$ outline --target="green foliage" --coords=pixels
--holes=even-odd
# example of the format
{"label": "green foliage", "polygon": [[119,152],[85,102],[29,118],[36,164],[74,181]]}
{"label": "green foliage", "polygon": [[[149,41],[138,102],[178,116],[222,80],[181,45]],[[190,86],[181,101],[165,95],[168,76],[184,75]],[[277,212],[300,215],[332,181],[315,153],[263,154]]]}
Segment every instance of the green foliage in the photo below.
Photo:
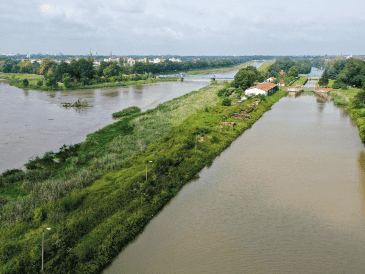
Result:
{"label": "green foliage", "polygon": [[262,81],[264,77],[262,73],[260,72],[255,68],[251,66],[248,66],[248,67],[240,69],[236,74],[234,78],[235,87],[238,87],[243,89],[244,90],[250,87],[257,81]]}
{"label": "green foliage", "polygon": [[231,99],[227,98],[224,98],[222,102],[222,106],[231,106]]}
{"label": "green foliage", "polygon": [[116,112],[111,115],[114,117],[121,117],[128,116],[135,113],[140,113],[141,109],[135,106],[134,106],[127,108],[119,112]]}
{"label": "green foliage", "polygon": [[43,84],[43,80],[38,80],[36,85],[38,86],[36,87],[41,87]]}
{"label": "green foliage", "polygon": [[[234,130],[224,126],[221,131],[215,131],[221,124],[221,115],[228,115],[226,107],[220,106],[215,94],[222,85],[216,87],[208,87],[165,103],[158,109],[121,118],[121,120],[89,135],[77,150],[77,155],[69,157],[62,165],[52,171],[52,178],[22,184],[30,194],[26,197],[6,204],[0,217],[1,228],[0,263],[0,273],[11,267],[14,273],[38,273],[41,254],[39,246],[41,238],[41,228],[44,224],[55,228],[47,233],[48,243],[45,248],[46,270],[51,273],[100,273],[105,265],[125,246],[141,232],[149,221],[178,191],[185,184],[196,177],[197,173],[208,164],[242,132],[248,128],[284,94],[280,91],[267,98],[267,102],[263,102],[256,106],[253,118],[238,122]],[[196,131],[200,132],[202,139],[197,144],[197,154],[194,153]],[[146,160],[155,159],[148,169],[148,182],[145,181]],[[149,144],[144,151],[140,152],[138,145],[140,139]],[[57,153],[49,153],[43,158],[62,157]],[[35,248],[27,248],[22,244],[26,241]],[[232,110],[239,111],[239,106],[233,106]],[[83,161],[82,170],[76,167]],[[129,124],[133,125],[132,130],[127,129]],[[209,112],[203,110],[208,104]],[[200,110],[196,112],[196,103]],[[124,160],[117,158],[121,154]],[[109,164],[114,168],[108,169]],[[184,103],[189,99],[189,104]],[[33,172],[41,170],[37,168]]]}
{"label": "green foliage", "polygon": [[319,79],[318,84],[321,86],[327,86],[329,81],[327,70],[326,69],[323,73],[321,78]]}
{"label": "green foliage", "polygon": [[292,66],[289,70],[287,74],[289,77],[298,77],[298,72],[299,74],[297,66]]}
{"label": "green foliage", "polygon": [[62,76],[62,83],[63,83],[65,88],[70,88],[71,86],[71,78],[70,74],[66,73],[65,72]]}
{"label": "green foliage", "polygon": [[25,78],[22,82],[22,83],[24,87],[28,87],[29,86],[29,82],[27,78]]}

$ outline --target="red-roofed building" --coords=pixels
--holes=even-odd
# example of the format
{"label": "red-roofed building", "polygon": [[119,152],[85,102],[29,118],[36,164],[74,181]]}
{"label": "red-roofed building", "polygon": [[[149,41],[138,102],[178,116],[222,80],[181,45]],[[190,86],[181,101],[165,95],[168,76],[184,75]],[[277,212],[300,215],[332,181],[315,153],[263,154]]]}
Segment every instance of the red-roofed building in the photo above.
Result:
{"label": "red-roofed building", "polygon": [[315,89],[317,92],[321,92],[326,93],[333,90],[333,88],[326,88],[318,86],[316,86]]}
{"label": "red-roofed building", "polygon": [[284,79],[281,79],[278,85],[281,86],[285,86],[285,82]]}
{"label": "red-roofed building", "polygon": [[282,76],[286,75],[285,71],[282,70],[278,73]]}
{"label": "red-roofed building", "polygon": [[270,82],[266,82],[268,83],[261,83],[251,88],[255,88],[265,91],[265,95],[270,95],[274,93],[278,88],[278,85]]}

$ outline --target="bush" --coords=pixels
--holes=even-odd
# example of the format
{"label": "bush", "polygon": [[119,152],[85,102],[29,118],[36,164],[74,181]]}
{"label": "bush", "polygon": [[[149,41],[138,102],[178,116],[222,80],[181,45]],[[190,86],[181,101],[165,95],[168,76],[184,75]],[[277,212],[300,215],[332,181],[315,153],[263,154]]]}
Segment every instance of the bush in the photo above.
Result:
{"label": "bush", "polygon": [[36,85],[37,87],[41,87],[43,85],[43,81],[42,80],[38,80]]}
{"label": "bush", "polygon": [[231,106],[231,100],[228,98],[224,98],[222,102],[222,106]]}
{"label": "bush", "polygon": [[133,106],[128,108],[127,108],[119,112],[116,112],[111,115],[114,117],[121,117],[128,116],[135,113],[140,113],[141,111],[141,109],[135,106]]}
{"label": "bush", "polygon": [[24,87],[28,87],[29,86],[29,82],[27,78],[23,79],[22,83]]}
{"label": "bush", "polygon": [[354,100],[352,104],[354,107],[354,108],[358,109],[360,108],[364,108],[365,106],[365,104],[360,101],[357,99],[355,100]]}

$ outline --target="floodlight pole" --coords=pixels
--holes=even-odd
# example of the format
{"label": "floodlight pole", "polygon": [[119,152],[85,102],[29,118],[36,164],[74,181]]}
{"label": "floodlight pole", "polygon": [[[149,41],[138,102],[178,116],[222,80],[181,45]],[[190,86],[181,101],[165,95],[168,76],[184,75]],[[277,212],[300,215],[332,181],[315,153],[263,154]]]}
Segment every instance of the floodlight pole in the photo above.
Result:
{"label": "floodlight pole", "polygon": [[[149,163],[146,163],[146,183],[147,181],[147,164]],[[150,161],[148,162],[152,162],[154,161]]]}
{"label": "floodlight pole", "polygon": [[[44,231],[45,227],[43,227],[42,234],[42,268],[41,270],[43,274],[44,266]],[[52,228],[47,228],[47,230],[49,230]]]}

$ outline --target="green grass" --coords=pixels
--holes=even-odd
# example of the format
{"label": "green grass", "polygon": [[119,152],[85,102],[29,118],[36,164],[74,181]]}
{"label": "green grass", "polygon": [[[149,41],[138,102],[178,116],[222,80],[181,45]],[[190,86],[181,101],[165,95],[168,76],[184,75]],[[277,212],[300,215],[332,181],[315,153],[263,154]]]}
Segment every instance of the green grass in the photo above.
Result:
{"label": "green grass", "polygon": [[307,78],[305,77],[299,77],[299,79],[297,79],[293,84],[292,82],[291,86],[302,85],[300,86],[304,85],[307,80]]}
{"label": "green grass", "polygon": [[271,65],[276,62],[273,60],[265,62],[263,65],[262,64],[258,70],[259,71],[267,71],[270,65]]}
{"label": "green grass", "polygon": [[[29,194],[25,197],[21,197],[0,208],[0,273],[39,273],[41,258],[41,230],[43,226],[55,228],[47,232],[47,241],[45,251],[45,268],[48,273],[98,273],[132,240],[141,232],[150,220],[181,188],[185,184],[197,177],[197,173],[206,165],[211,165],[214,158],[220,154],[228,145],[263,115],[285,92],[281,90],[260,103],[251,114],[252,118],[243,121],[234,119],[230,114],[237,112],[251,104],[253,99],[249,99],[241,105],[229,106],[221,106],[222,98],[217,97],[217,91],[225,86],[221,83],[214,83],[208,86],[162,104],[152,110],[123,117],[117,122],[87,136],[87,140],[69,151],[65,148],[57,157],[62,160],[56,165],[50,156],[35,160],[30,166],[43,170],[49,168],[53,177],[41,180],[24,181],[21,188]],[[236,122],[236,127],[221,126],[221,121]],[[152,160],[149,165],[148,182],[145,181],[146,162]],[[195,137],[197,133],[199,139],[195,155]]]}
{"label": "green grass", "polygon": [[[45,78],[41,75],[39,75],[16,73],[0,73],[0,78],[7,79],[11,80],[10,84],[13,86],[24,89],[29,89],[43,91],[75,90],[88,89],[98,89],[103,88],[103,89],[112,87],[136,85],[149,84],[161,82],[171,81],[175,81],[178,79],[176,78],[153,79],[151,78],[144,80],[131,81],[115,82],[104,83],[89,85],[84,85],[80,84],[76,87],[72,87],[68,88],[64,87],[63,83],[59,83],[57,88],[47,87],[44,82],[43,85],[39,87],[36,85],[38,80],[42,80]],[[26,78],[29,80],[29,86],[25,88],[21,82],[17,82],[16,80],[20,81]]]}
{"label": "green grass", "polygon": [[254,62],[250,61],[238,65],[226,68],[210,69],[195,70],[186,72],[186,75],[197,75],[214,73],[219,72],[229,71],[231,70],[243,68],[248,66],[252,64]]}
{"label": "green grass", "polygon": [[9,79],[9,80],[13,79],[17,79],[22,80],[27,78],[29,80],[34,80],[36,83],[38,79],[39,80],[43,80],[43,75],[32,74],[14,73],[1,73],[0,71],[0,78],[3,79]]}

